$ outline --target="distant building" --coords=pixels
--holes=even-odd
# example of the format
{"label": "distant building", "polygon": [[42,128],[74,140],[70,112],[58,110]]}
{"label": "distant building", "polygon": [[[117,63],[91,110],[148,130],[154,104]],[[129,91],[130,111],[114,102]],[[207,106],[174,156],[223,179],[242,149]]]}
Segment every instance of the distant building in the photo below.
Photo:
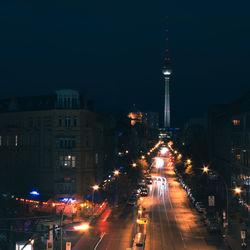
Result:
{"label": "distant building", "polygon": [[98,114],[94,112],[91,103],[83,96],[76,91],[72,90],[59,90],[54,94],[45,96],[27,97],[22,97],[0,100],[0,155],[1,159],[0,168],[0,190],[6,192],[25,193],[35,189],[40,191],[40,193],[48,194],[52,196],[76,196],[82,198],[91,191],[91,185],[100,182],[102,177],[104,153],[104,130],[101,121],[98,121]]}
{"label": "distant building", "polygon": [[226,105],[215,105],[210,108],[208,118],[210,154],[210,158],[219,163],[218,166],[230,179],[232,186],[238,185],[245,189],[244,196],[245,201],[249,204],[250,202],[250,92],[244,96],[233,102]]}
{"label": "distant building", "polygon": [[202,117],[200,118],[190,118],[185,124],[182,133],[182,142],[184,143],[183,147],[185,147],[185,152],[189,155],[193,155],[191,156],[197,160],[195,161],[207,161],[208,157],[208,150],[207,129],[207,117]]}
{"label": "distant building", "polygon": [[147,124],[148,128],[154,130],[158,130],[159,128],[159,113],[155,112],[143,112],[142,114],[144,118],[147,122]]}

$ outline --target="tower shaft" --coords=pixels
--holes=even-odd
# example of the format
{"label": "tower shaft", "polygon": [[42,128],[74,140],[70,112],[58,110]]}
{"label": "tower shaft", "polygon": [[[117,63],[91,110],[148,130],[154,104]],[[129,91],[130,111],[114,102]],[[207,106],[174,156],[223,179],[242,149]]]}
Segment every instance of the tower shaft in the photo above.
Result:
{"label": "tower shaft", "polygon": [[166,76],[164,77],[165,79],[165,95],[164,112],[164,128],[168,129],[169,127],[170,129],[170,96],[169,85],[169,81],[170,77]]}

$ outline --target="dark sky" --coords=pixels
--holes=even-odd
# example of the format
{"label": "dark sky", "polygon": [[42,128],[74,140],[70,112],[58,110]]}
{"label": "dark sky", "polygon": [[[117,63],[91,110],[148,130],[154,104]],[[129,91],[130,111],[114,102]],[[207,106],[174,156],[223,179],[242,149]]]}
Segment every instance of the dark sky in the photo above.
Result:
{"label": "dark sky", "polygon": [[166,0],[152,1],[145,0],[121,1],[39,1],[1,1],[0,6],[1,33],[0,38],[0,98],[18,96],[48,94],[58,89],[70,88],[86,92],[88,96],[96,102],[97,107],[113,112],[127,109],[133,102],[141,110],[149,110],[162,112],[163,106],[164,82],[161,70],[163,63],[165,40],[166,16],[168,16],[169,42],[169,48],[172,60],[173,76],[171,80],[171,99],[172,119],[177,126],[189,117],[199,116],[206,112],[210,105],[216,103],[226,103],[242,95],[249,90],[250,46],[250,4],[249,0],[229,1],[170,1]]}

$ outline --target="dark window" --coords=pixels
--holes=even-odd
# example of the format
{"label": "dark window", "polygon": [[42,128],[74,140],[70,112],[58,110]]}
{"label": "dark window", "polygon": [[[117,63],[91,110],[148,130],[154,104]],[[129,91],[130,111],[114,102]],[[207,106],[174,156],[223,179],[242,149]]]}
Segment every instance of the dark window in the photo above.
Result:
{"label": "dark window", "polygon": [[70,116],[66,116],[65,121],[65,126],[66,128],[70,128],[71,123],[71,119]]}
{"label": "dark window", "polygon": [[58,126],[61,127],[62,127],[62,117],[60,115],[58,118]]}
{"label": "dark window", "polygon": [[77,126],[78,117],[76,116],[74,116],[74,127],[78,127]]}

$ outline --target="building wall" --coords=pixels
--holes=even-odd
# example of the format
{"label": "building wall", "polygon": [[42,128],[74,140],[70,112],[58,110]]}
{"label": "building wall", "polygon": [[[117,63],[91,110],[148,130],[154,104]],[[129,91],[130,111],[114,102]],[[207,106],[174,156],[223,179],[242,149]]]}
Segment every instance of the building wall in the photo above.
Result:
{"label": "building wall", "polygon": [[229,104],[225,105],[214,106],[209,113],[209,122],[210,156],[211,160],[216,160],[218,168],[223,171],[221,173],[228,176],[228,183],[233,186],[241,186],[244,191],[244,196],[249,205],[250,197],[250,122],[250,93]]}
{"label": "building wall", "polygon": [[8,191],[24,193],[36,189],[44,193],[54,195],[77,195],[82,197],[90,191],[90,186],[101,180],[102,161],[103,163],[102,154],[103,147],[101,140],[103,136],[101,132],[102,128],[97,122],[95,113],[84,109],[52,109],[50,110],[43,110],[19,112],[10,112],[0,113],[0,155],[1,159],[0,168],[0,174],[1,182],[0,187],[2,191]]}

